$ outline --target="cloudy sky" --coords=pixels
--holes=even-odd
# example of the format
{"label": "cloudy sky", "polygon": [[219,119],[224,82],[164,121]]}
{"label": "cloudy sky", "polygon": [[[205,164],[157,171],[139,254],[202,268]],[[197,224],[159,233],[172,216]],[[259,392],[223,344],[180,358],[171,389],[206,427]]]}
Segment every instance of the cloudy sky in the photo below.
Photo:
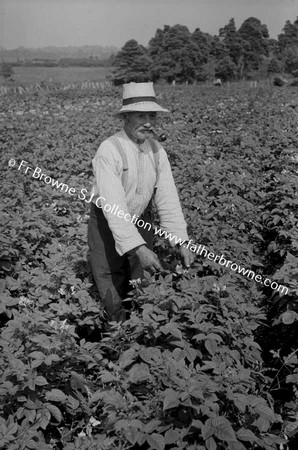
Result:
{"label": "cloudy sky", "polygon": [[233,17],[238,28],[246,18],[253,16],[258,18],[267,25],[271,37],[276,38],[281,31],[286,20],[294,21],[298,15],[298,0],[0,0],[0,46],[10,49],[21,46],[28,47],[97,45],[114,45],[121,48],[128,39],[136,39],[140,44],[147,45],[150,38],[154,36],[156,29],[168,25],[182,24],[187,26],[191,32],[198,28],[211,34],[217,34],[220,27],[224,26]]}

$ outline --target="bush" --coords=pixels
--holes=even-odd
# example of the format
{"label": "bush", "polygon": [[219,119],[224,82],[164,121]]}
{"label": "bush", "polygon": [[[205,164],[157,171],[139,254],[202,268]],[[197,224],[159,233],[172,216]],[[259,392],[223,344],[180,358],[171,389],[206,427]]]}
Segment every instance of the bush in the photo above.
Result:
{"label": "bush", "polygon": [[14,72],[12,65],[7,63],[3,63],[0,67],[0,76],[1,76],[6,79],[12,79]]}
{"label": "bush", "polygon": [[284,85],[285,84],[285,80],[283,78],[276,76],[275,76],[273,80],[273,84],[274,86],[278,86],[280,87]]}

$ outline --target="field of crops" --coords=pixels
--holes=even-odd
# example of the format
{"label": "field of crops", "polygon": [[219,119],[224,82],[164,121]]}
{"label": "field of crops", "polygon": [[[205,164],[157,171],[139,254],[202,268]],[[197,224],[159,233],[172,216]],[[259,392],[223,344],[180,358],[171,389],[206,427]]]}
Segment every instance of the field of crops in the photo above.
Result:
{"label": "field of crops", "polygon": [[[95,67],[91,68],[85,67],[34,67],[18,66],[13,68],[14,73],[13,78],[16,85],[20,84],[23,86],[31,85],[35,83],[47,82],[60,83],[64,84],[84,82],[88,80],[92,82],[104,81],[109,72],[108,69],[101,67]],[[0,84],[12,85],[12,82],[3,80]]]}
{"label": "field of crops", "polygon": [[156,250],[166,269],[162,275],[150,277],[133,290],[130,299],[134,307],[130,319],[102,336],[103,311],[98,301],[88,262],[86,235],[89,210],[88,197],[92,180],[91,160],[101,141],[116,131],[122,124],[112,116],[120,105],[121,89],[48,91],[1,96],[0,119],[2,154],[0,288],[1,297],[0,334],[0,448],[9,450],[30,449],[74,449],[239,450],[297,448],[298,422],[298,360],[297,356],[298,290],[298,130],[298,88],[261,86],[252,89],[244,83],[219,88],[211,86],[157,86],[158,100],[172,112],[158,126],[169,137],[164,145],[168,153],[191,237],[195,243],[260,276],[253,279],[200,255],[190,271],[177,270],[177,255],[162,238],[156,240]]}

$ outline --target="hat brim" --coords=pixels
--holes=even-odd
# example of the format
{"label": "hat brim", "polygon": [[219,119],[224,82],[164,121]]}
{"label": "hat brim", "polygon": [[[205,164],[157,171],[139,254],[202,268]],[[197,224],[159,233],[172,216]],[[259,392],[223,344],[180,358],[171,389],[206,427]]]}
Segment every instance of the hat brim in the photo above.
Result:
{"label": "hat brim", "polygon": [[122,106],[122,107],[116,114],[116,115],[120,115],[124,113],[133,112],[161,112],[168,113],[170,112],[166,109],[161,107],[161,106],[154,102],[138,102],[138,103]]}

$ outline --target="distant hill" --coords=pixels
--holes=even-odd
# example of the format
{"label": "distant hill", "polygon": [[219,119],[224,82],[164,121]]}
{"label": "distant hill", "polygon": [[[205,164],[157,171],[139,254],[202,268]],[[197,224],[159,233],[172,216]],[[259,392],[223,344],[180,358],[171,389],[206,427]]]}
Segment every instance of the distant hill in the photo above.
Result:
{"label": "distant hill", "polygon": [[102,60],[106,60],[112,55],[118,53],[118,48],[114,46],[87,45],[79,47],[75,47],[71,46],[67,47],[58,47],[52,46],[40,48],[31,48],[19,47],[15,49],[8,50],[0,46],[0,59],[7,61],[5,62],[24,61],[28,61],[36,59],[40,59],[59,60],[65,58],[74,58],[76,59],[93,57]]}

